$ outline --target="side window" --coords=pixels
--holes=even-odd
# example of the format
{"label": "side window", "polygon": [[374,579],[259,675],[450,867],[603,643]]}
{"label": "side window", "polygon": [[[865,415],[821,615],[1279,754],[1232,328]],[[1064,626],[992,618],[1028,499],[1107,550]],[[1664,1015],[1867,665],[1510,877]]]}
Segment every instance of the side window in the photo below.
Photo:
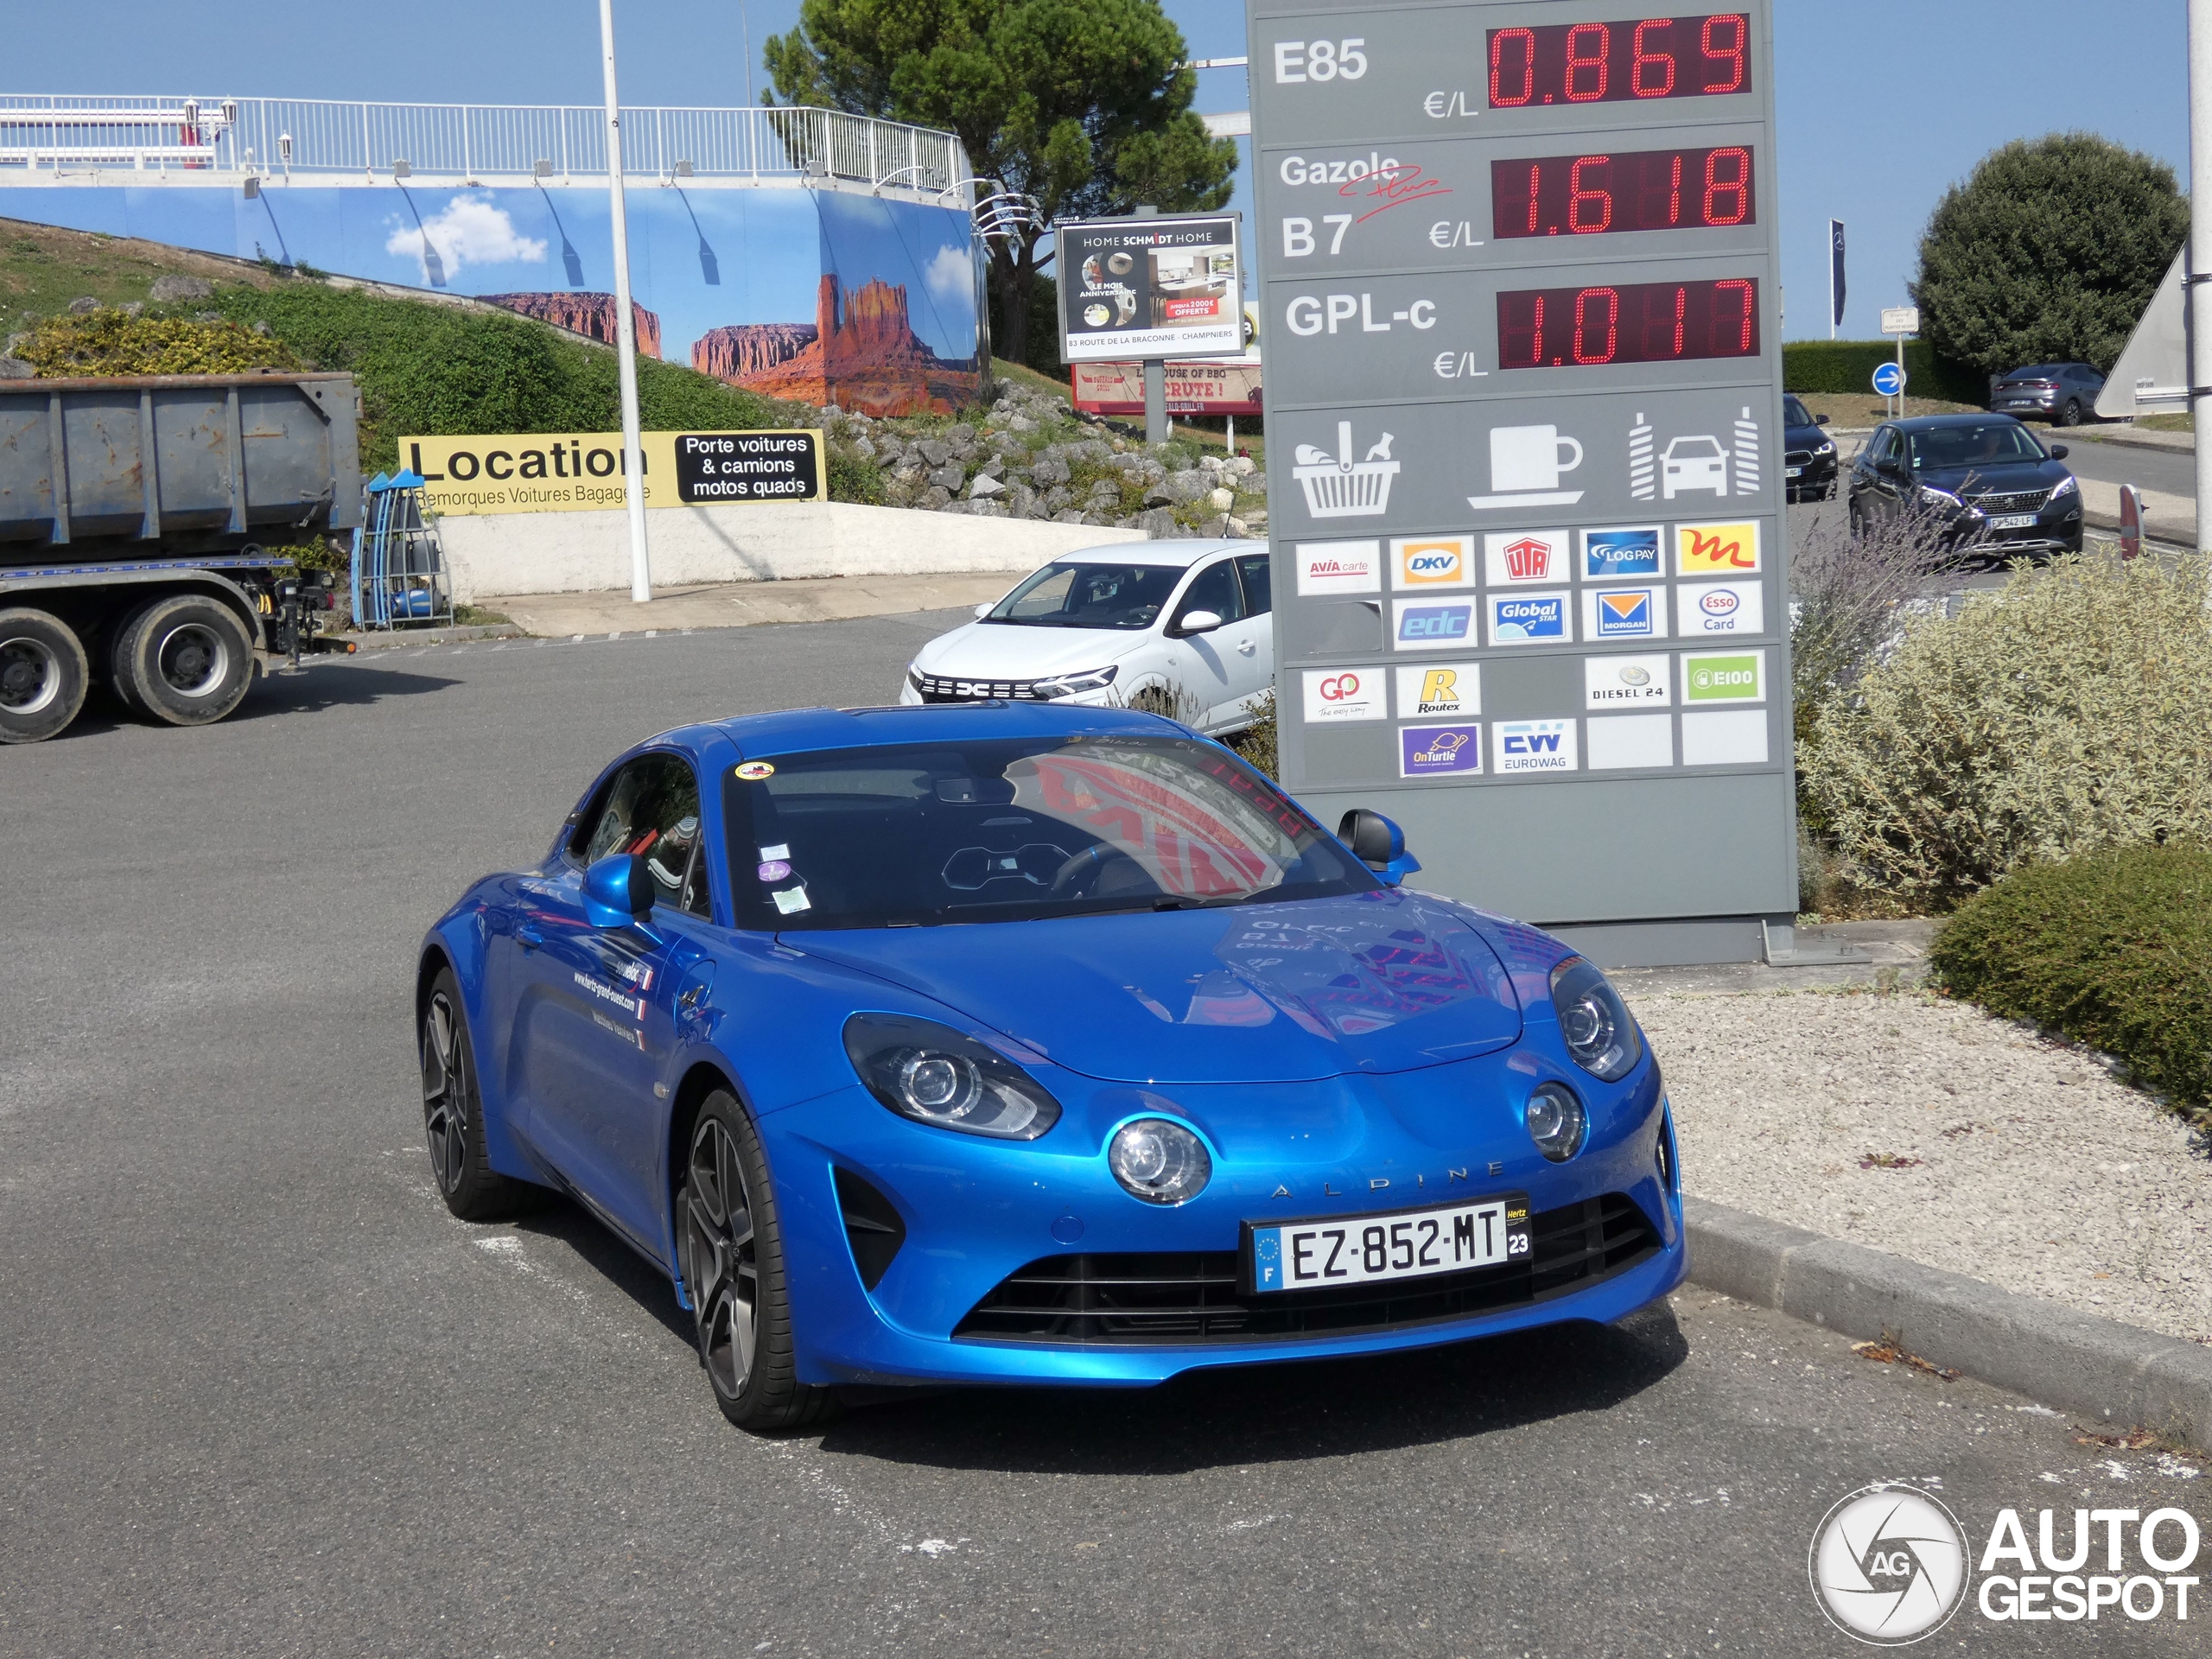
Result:
{"label": "side window", "polygon": [[1177,611],[1178,620],[1197,611],[1211,611],[1220,616],[1224,622],[1239,620],[1244,614],[1232,560],[1223,559],[1204,569],[1188,588]]}
{"label": "side window", "polygon": [[1884,427],[1877,434],[1872,442],[1869,453],[1871,462],[1878,467],[1893,464],[1898,454],[1898,435],[1896,428]]}
{"label": "side window", "polygon": [[1246,614],[1254,617],[1268,614],[1271,611],[1271,562],[1268,554],[1239,556],[1236,562],[1242,578],[1246,603]]}
{"label": "side window", "polygon": [[633,760],[618,772],[581,826],[570,849],[586,865],[614,852],[643,855],[656,887],[656,902],[706,913],[703,868],[699,871],[696,895],[689,880],[700,848],[700,809],[696,780],[688,763],[671,754],[648,754]]}

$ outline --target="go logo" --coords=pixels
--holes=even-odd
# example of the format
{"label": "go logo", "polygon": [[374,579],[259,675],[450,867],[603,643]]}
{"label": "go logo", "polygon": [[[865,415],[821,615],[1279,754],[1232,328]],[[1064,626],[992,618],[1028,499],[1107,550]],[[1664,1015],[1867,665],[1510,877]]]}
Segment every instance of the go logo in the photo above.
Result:
{"label": "go logo", "polygon": [[1326,702],[1337,702],[1357,695],[1362,683],[1356,674],[1345,673],[1324,678],[1318,688],[1319,696]]}

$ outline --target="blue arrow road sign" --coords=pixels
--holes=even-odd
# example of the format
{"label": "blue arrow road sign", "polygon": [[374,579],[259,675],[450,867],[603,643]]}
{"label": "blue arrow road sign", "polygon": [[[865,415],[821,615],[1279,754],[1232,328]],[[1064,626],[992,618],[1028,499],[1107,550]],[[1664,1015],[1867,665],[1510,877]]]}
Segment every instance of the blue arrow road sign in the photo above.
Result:
{"label": "blue arrow road sign", "polygon": [[1908,378],[1902,366],[1892,361],[1883,363],[1877,366],[1872,374],[1872,390],[1885,397],[1897,395],[1903,391]]}

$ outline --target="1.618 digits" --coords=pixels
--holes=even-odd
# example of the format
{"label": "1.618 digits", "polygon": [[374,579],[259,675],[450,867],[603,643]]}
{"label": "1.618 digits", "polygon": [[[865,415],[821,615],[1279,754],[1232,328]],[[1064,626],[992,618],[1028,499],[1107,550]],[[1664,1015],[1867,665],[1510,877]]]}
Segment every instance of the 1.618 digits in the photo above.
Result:
{"label": "1.618 digits", "polygon": [[1493,234],[1500,239],[1554,234],[1730,227],[1755,222],[1751,152],[1747,146],[1732,146],[1492,162]]}
{"label": "1.618 digits", "polygon": [[1750,278],[1500,292],[1497,299],[1500,368],[1506,370],[1758,356],[1759,350],[1758,283]]}
{"label": "1.618 digits", "polygon": [[1731,94],[1751,91],[1749,22],[1743,13],[1687,17],[1509,28],[1488,31],[1489,102],[1493,108]]}

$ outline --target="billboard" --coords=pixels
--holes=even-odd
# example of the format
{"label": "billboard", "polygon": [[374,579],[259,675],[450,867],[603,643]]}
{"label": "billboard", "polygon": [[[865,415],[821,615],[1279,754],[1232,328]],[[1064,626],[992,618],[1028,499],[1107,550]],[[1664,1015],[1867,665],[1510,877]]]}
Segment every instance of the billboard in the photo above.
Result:
{"label": "billboard", "polygon": [[[398,452],[408,467],[423,478],[425,503],[438,515],[467,516],[543,512],[622,510],[626,505],[620,433],[409,436],[399,439]],[[715,433],[640,432],[639,439],[646,506],[658,508],[731,502],[822,499],[825,476],[822,433],[817,429]]]}
{"label": "billboard", "polygon": [[[632,289],[641,353],[690,365],[764,395],[886,414],[950,413],[972,397],[982,365],[970,225],[967,212],[836,189],[745,188],[673,181],[627,192]],[[548,180],[529,185],[437,187],[410,181],[341,185],[262,180],[253,197],[221,184],[0,186],[0,215],[484,299],[611,343],[614,335],[611,232],[606,189]]]}
{"label": "billboard", "polygon": [[1243,346],[1242,286],[1236,215],[1210,215],[1189,218],[1147,217],[1064,224],[1058,227],[1056,258],[1059,281],[1062,358],[1066,362],[1202,357],[1237,353]]}
{"label": "billboard", "polygon": [[[1256,356],[1248,359],[1170,360],[1165,367],[1166,410],[1171,416],[1255,416],[1262,413],[1261,365]],[[1074,406],[1079,410],[1105,415],[1141,415],[1146,411],[1141,362],[1076,363],[1071,371]]]}

